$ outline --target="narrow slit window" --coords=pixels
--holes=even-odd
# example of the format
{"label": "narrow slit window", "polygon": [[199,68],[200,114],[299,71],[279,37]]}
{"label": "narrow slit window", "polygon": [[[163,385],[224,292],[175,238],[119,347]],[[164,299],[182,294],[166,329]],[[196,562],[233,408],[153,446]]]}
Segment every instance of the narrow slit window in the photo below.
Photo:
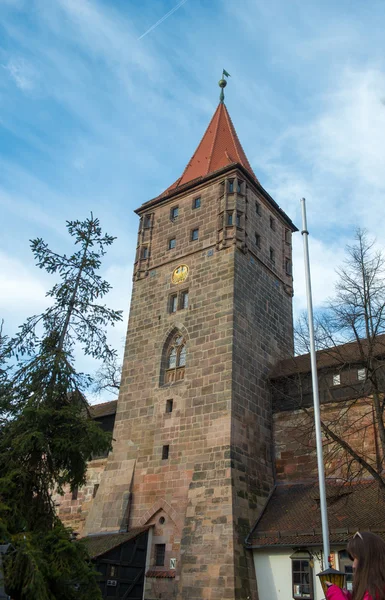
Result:
{"label": "narrow slit window", "polygon": [[236,226],[239,227],[241,226],[241,214],[239,213],[237,213],[236,218]]}
{"label": "narrow slit window", "polygon": [[233,193],[234,191],[234,182],[233,180],[229,180],[228,183],[228,191],[229,193]]}
{"label": "narrow slit window", "polygon": [[182,292],[181,291],[180,302],[180,307],[181,309],[185,309],[188,308],[188,291],[186,290]]}
{"label": "narrow slit window", "polygon": [[200,208],[201,204],[201,199],[200,197],[193,199],[193,209],[197,209]]}
{"label": "narrow slit window", "polygon": [[173,207],[172,207],[170,211],[170,216],[171,220],[175,220],[179,215],[179,207],[177,206]]}
{"label": "narrow slit window", "polygon": [[96,495],[99,487],[99,484],[94,484],[93,491],[93,497],[94,499]]}
{"label": "narrow slit window", "polygon": [[285,270],[287,275],[292,275],[292,263],[290,259],[286,258],[285,261]]}
{"label": "narrow slit window", "polygon": [[180,367],[185,367],[186,363],[186,348],[187,347],[183,346],[180,351],[178,357],[178,362],[177,366]]}
{"label": "narrow slit window", "polygon": [[168,399],[166,402],[166,408],[165,412],[167,413],[171,413],[173,410],[173,399]]}
{"label": "narrow slit window", "polygon": [[174,249],[175,249],[176,245],[176,238],[171,238],[168,243],[168,248],[169,250]]}
{"label": "narrow slit window", "polygon": [[237,183],[237,192],[240,193],[241,193],[242,189],[242,182],[238,180]]}
{"label": "narrow slit window", "polygon": [[366,368],[359,368],[357,371],[357,379],[360,381],[365,381],[366,379]]}
{"label": "narrow slit window", "polygon": [[270,217],[270,227],[274,232],[276,228],[275,222],[275,219],[272,217]]}
{"label": "narrow slit window", "polygon": [[72,491],[72,500],[77,500],[78,496],[78,486],[75,486]]}
{"label": "narrow slit window", "polygon": [[169,445],[164,445],[162,448],[162,460],[167,460],[169,457]]}
{"label": "narrow slit window", "polygon": [[199,228],[196,228],[191,231],[191,241],[197,241],[199,238]]}
{"label": "narrow slit window", "polygon": [[145,215],[144,220],[144,228],[147,229],[151,227],[151,215]]}
{"label": "narrow slit window", "polygon": [[155,544],[155,566],[164,566],[165,562],[165,552],[166,548],[165,544]]}
{"label": "narrow slit window", "polygon": [[174,294],[170,296],[170,313],[175,313],[177,310],[177,294]]}
{"label": "narrow slit window", "polygon": [[256,201],[255,206],[256,213],[259,217],[261,214],[261,207],[260,203]]}
{"label": "narrow slit window", "polygon": [[275,252],[273,248],[271,246],[270,249],[270,259],[272,263],[275,263]]}
{"label": "narrow slit window", "polygon": [[258,248],[262,247],[261,246],[261,239],[260,234],[256,233],[255,234],[255,243]]}
{"label": "narrow slit window", "polygon": [[149,256],[149,251],[148,246],[143,246],[141,250],[141,255],[142,259],[147,259]]}
{"label": "narrow slit window", "polygon": [[228,226],[232,226],[233,224],[233,214],[231,213],[227,213],[227,224]]}

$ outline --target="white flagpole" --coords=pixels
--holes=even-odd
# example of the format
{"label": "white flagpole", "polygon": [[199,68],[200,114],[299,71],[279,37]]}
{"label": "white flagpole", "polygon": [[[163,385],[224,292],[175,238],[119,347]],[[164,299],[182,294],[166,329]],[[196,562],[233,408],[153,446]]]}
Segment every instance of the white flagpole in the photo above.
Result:
{"label": "white flagpole", "polygon": [[306,208],[306,201],[304,197],[301,199],[302,217],[302,229],[301,233],[303,238],[306,287],[308,316],[312,380],[314,415],[316,438],[316,446],[319,484],[321,517],[324,557],[325,563],[324,567],[326,570],[329,566],[330,547],[329,542],[329,532],[327,512],[325,477],[323,454],[321,422],[317,370],[314,332],[313,311],[311,283],[308,238],[309,233],[307,229]]}

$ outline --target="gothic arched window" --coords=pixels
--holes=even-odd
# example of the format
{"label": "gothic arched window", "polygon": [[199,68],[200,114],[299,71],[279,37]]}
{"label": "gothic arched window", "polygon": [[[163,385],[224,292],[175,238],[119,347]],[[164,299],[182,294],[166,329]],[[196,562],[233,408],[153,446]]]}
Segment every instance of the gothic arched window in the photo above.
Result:
{"label": "gothic arched window", "polygon": [[165,372],[164,383],[172,383],[184,379],[185,368],[186,364],[186,344],[184,338],[178,331],[171,339],[168,345],[166,356]]}

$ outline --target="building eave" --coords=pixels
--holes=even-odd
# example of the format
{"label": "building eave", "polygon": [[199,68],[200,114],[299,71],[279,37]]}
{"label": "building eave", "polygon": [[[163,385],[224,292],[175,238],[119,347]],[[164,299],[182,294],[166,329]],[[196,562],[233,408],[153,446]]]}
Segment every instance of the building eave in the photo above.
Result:
{"label": "building eave", "polygon": [[182,193],[188,192],[194,188],[210,181],[237,168],[247,180],[249,184],[255,188],[264,198],[268,203],[285,222],[292,232],[298,231],[298,229],[288,216],[272,197],[268,193],[257,180],[253,178],[247,169],[241,163],[232,163],[214,172],[209,173],[207,176],[198,178],[171,190],[166,194],[158,196],[150,200],[134,211],[138,216],[160,204],[171,201],[176,197]]}

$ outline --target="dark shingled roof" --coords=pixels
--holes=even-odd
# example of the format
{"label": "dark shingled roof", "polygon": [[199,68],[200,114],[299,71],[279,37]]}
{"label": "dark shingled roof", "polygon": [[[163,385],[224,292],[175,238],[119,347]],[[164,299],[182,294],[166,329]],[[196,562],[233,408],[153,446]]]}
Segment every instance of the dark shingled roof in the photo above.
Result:
{"label": "dark shingled roof", "polygon": [[[357,342],[351,342],[331,348],[317,351],[317,367],[320,369],[337,366],[342,366],[344,363],[349,364],[358,364],[362,361]],[[270,373],[270,379],[277,379],[297,374],[310,372],[311,368],[310,359],[310,354],[303,354],[279,361],[275,365]],[[374,355],[378,358],[385,356],[385,335],[379,335],[374,346]],[[367,340],[361,340],[361,347],[365,352],[367,349]]]}
{"label": "dark shingled roof", "polygon": [[90,535],[80,540],[81,542],[85,544],[91,558],[95,558],[102,555],[111,550],[149,530],[149,526],[138,528],[122,533],[107,533],[95,535]]}
{"label": "dark shingled roof", "polygon": [[112,401],[90,406],[90,414],[92,418],[98,418],[115,414],[117,407],[117,400],[112,400]]}
{"label": "dark shingled roof", "polygon": [[[296,547],[301,546],[322,546],[322,537],[320,507],[318,483],[308,483],[277,486],[273,492],[256,524],[245,542],[249,547],[282,546]],[[330,534],[330,540],[332,544],[345,543],[358,530],[366,531],[371,530],[385,538],[385,496],[374,482],[348,485],[327,484],[328,517]]]}

